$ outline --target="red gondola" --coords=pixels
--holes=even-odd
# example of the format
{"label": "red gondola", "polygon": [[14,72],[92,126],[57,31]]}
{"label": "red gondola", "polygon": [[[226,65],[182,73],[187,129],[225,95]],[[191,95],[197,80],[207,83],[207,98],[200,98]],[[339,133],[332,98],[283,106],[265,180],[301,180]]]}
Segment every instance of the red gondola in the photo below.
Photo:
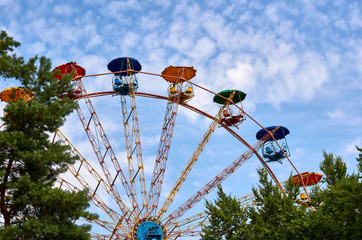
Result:
{"label": "red gondola", "polygon": [[306,172],[299,174],[303,177],[301,178],[298,174],[294,176],[291,178],[294,184],[297,185],[297,184],[302,186],[303,185],[301,179],[303,179],[305,186],[311,186],[317,184],[321,179],[323,175],[318,173],[312,172]]}

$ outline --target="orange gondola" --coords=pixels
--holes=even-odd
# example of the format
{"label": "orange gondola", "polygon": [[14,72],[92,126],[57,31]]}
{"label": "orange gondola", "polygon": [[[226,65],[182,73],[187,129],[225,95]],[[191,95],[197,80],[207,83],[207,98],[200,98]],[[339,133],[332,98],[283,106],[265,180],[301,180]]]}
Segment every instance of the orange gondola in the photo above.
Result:
{"label": "orange gondola", "polygon": [[171,65],[163,70],[161,74],[163,78],[167,81],[171,83],[176,83],[190,80],[191,79],[196,75],[196,71],[194,67],[190,66],[191,67],[179,66],[173,66]]}
{"label": "orange gondola", "polygon": [[192,66],[174,66],[170,65],[162,71],[161,75],[164,79],[170,83],[168,90],[170,100],[173,101],[179,97],[181,102],[185,102],[189,100],[194,97],[194,92],[192,84],[190,84],[189,80],[196,76],[196,69]]}
{"label": "orange gondola", "polygon": [[25,88],[19,87],[11,87],[4,90],[0,93],[0,97],[1,101],[8,102],[12,101],[13,102],[18,101],[21,97],[25,103],[33,98],[34,98],[34,94],[29,90]]}

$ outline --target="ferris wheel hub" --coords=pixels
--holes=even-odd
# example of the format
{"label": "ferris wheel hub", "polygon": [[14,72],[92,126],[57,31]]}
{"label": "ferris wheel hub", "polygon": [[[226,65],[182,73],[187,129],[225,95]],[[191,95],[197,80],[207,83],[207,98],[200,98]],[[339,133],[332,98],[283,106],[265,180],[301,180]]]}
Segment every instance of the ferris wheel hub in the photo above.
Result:
{"label": "ferris wheel hub", "polygon": [[132,240],[159,240],[166,239],[166,229],[160,221],[156,218],[151,217],[147,217],[145,218],[139,219],[134,226],[132,230]]}

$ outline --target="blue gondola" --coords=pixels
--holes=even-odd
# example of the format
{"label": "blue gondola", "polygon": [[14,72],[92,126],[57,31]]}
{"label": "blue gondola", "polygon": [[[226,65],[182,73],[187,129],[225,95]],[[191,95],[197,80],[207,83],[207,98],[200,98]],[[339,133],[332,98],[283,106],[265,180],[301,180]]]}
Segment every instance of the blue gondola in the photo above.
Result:
{"label": "blue gondola", "polygon": [[[138,81],[135,75],[139,71],[140,71],[142,67],[141,65],[136,59],[127,57],[121,57],[123,58],[119,58],[115,59],[108,63],[107,68],[112,72],[116,72],[112,82],[113,88],[114,91],[121,95],[128,95],[131,90],[136,91],[138,87]],[[130,70],[135,70],[133,71],[128,71]],[[123,71],[124,72],[119,72],[119,71]],[[132,76],[134,77],[129,77]]]}
{"label": "blue gondola", "polygon": [[[282,164],[282,160],[286,158],[286,157],[283,152],[288,156],[290,156],[290,153],[288,145],[285,137],[291,132],[285,127],[281,126],[280,126],[278,130],[273,135],[275,139],[275,141],[276,139],[283,150],[283,151],[279,148],[277,144],[274,142],[273,138],[271,138],[267,141],[266,141],[262,147],[262,155],[265,162],[272,162],[276,161]],[[262,129],[257,132],[256,136],[257,140],[260,140],[263,136],[267,134],[267,132],[263,129]],[[270,131],[274,130],[278,126],[272,126],[264,128]]]}

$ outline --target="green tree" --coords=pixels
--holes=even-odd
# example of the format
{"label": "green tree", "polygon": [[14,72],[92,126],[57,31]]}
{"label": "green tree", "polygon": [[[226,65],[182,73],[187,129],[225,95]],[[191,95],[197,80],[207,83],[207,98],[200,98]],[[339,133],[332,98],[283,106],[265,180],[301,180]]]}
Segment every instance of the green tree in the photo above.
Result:
{"label": "green tree", "polygon": [[356,145],[357,150],[361,153],[359,153],[359,157],[357,158],[356,159],[358,163],[359,178],[361,178],[362,176],[361,177],[362,169],[362,148],[360,148],[357,146]]}
{"label": "green tree", "polygon": [[257,188],[253,187],[253,193],[255,197],[255,206],[248,208],[247,211],[239,209],[240,207],[235,199],[225,195],[219,187],[218,196],[214,203],[206,201],[207,212],[210,216],[210,223],[203,228],[203,239],[300,239],[362,239],[362,221],[361,217],[362,197],[361,169],[362,149],[357,147],[359,152],[358,161],[358,173],[347,174],[347,166],[340,156],[329,153],[323,152],[323,160],[320,164],[320,169],[325,174],[320,184],[313,188],[309,195],[311,199],[307,206],[300,203],[298,199],[299,191],[299,186],[295,186],[290,180],[284,186],[286,197],[268,178],[267,172],[263,169],[258,169],[259,179],[259,184]]}
{"label": "green tree", "polygon": [[206,200],[206,212],[209,216],[209,224],[203,227],[203,232],[200,239],[207,240],[219,240],[223,239],[232,240],[247,239],[247,232],[245,229],[247,218],[246,211],[240,207],[240,203],[233,197],[224,193],[220,185],[217,192],[217,198],[214,203]]}
{"label": "green tree", "polygon": [[[323,152],[324,160],[321,162],[320,167],[324,174],[323,182],[327,185],[322,189],[318,188],[311,194],[312,201],[315,211],[310,213],[309,218],[310,226],[308,235],[312,236],[318,239],[362,239],[362,220],[361,216],[362,202],[362,196],[361,169],[360,164],[362,155],[360,152],[358,160],[359,162],[359,166],[358,173],[347,174],[347,168],[345,163],[340,156],[336,156],[330,153]],[[361,152],[362,149],[356,148]]]}
{"label": "green tree", "polygon": [[76,159],[72,157],[67,146],[63,145],[59,142],[51,143],[50,136],[65,122],[65,117],[75,109],[76,105],[73,100],[67,97],[60,99],[56,95],[72,91],[70,80],[71,76],[66,76],[60,81],[53,77],[50,60],[44,57],[35,57],[26,61],[12,52],[21,44],[15,41],[2,30],[0,36],[0,77],[5,80],[13,81],[17,80],[19,85],[31,91],[34,95],[33,99],[25,102],[22,98],[17,101],[10,101],[4,108],[3,126],[0,132],[0,239],[89,239],[90,225],[77,225],[73,222],[81,217],[90,218],[95,216],[86,211],[89,206],[89,201],[84,192],[75,193],[62,190],[54,186],[57,176],[66,171],[66,164],[74,163]]}
{"label": "green tree", "polygon": [[253,193],[255,197],[256,205],[255,207],[249,208],[249,222],[248,226],[249,230],[252,234],[250,239],[305,239],[304,230],[308,227],[308,223],[306,220],[306,209],[304,206],[298,205],[299,186],[295,186],[290,180],[284,187],[285,191],[285,196],[282,192],[271,180],[268,180],[268,176],[266,171],[263,167],[257,170],[259,175],[259,184],[258,188],[253,187]]}
{"label": "green tree", "polygon": [[206,211],[209,215],[209,224],[203,227],[202,239],[223,239],[227,240],[232,239],[305,239],[304,230],[309,227],[306,218],[306,208],[297,204],[299,192],[299,187],[290,182],[285,185],[286,196],[282,193],[280,189],[269,180],[265,169],[258,169],[259,179],[259,186],[253,188],[255,206],[244,209],[241,208],[241,204],[236,199],[224,194],[220,186],[217,194],[217,198],[213,203],[206,200]]}

